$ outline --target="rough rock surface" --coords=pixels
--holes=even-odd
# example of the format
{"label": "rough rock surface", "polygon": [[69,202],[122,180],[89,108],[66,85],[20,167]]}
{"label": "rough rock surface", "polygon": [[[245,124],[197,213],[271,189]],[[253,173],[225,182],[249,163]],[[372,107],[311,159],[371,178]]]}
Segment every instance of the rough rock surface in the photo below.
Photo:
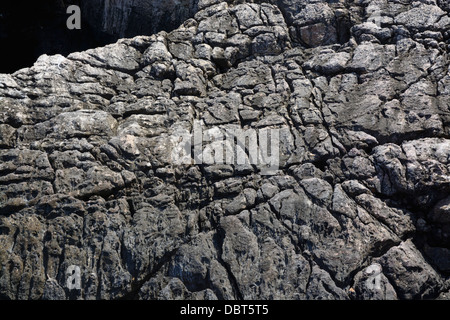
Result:
{"label": "rough rock surface", "polygon": [[[448,54],[450,43],[450,7],[442,0],[404,1],[365,0],[354,2],[281,0],[271,3],[231,3],[203,0],[196,4],[196,14],[173,31],[122,39],[114,44],[68,55],[41,56],[32,67],[0,76],[0,299],[444,299],[450,296],[450,76]],[[173,161],[177,134],[193,127],[197,120],[210,130],[278,128],[280,133],[280,169],[267,176],[258,166],[211,163],[178,164]]]}
{"label": "rough rock surface", "polygon": [[87,1],[80,1],[80,7],[84,18],[87,24],[97,31],[97,35],[108,36],[112,38],[122,38],[140,34],[155,33],[162,30],[169,30],[177,28],[183,21],[193,16],[197,10],[197,6],[198,0],[174,0],[162,1],[140,0],[116,0],[112,1],[108,0],[91,0]]}

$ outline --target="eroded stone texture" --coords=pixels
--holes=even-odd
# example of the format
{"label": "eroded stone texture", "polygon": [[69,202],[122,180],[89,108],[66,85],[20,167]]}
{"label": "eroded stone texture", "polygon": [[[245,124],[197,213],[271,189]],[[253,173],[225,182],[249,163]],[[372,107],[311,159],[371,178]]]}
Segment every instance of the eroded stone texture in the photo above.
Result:
{"label": "eroded stone texture", "polygon": [[[0,298],[21,299],[429,299],[449,297],[450,246],[449,171],[450,154],[449,9],[445,1],[405,2],[369,1],[346,6],[344,2],[294,1],[239,3],[200,0],[191,17],[173,31],[121,39],[117,43],[66,56],[41,56],[33,66],[0,78]],[[267,176],[259,165],[209,162],[177,162],[183,135],[200,124],[207,140],[203,142],[209,151],[227,149],[227,142],[214,140],[216,136],[238,129],[279,129],[279,166]],[[80,288],[67,285],[67,271],[72,265],[80,268]]]}

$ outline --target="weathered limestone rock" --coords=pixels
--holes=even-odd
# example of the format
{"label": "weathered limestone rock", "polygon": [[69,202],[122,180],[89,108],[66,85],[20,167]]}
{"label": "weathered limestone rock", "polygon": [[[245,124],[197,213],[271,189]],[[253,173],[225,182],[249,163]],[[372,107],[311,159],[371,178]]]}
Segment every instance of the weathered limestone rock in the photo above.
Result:
{"label": "weathered limestone rock", "polygon": [[[119,39],[116,43],[67,55],[42,55],[33,66],[0,77],[0,299],[431,299],[448,297],[450,222],[450,138],[449,7],[442,1],[402,2],[368,1],[357,3],[292,0],[243,2],[206,0],[174,2],[138,1],[84,2],[99,31],[124,37],[130,32],[152,30],[135,37]],[[152,32],[163,23],[167,31]],[[271,167],[261,160],[278,160]]]}

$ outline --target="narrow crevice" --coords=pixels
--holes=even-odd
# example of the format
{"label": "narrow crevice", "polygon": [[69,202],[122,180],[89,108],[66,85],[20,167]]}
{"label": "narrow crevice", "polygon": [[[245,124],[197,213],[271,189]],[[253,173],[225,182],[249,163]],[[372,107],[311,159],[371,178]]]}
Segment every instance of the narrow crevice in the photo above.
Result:
{"label": "narrow crevice", "polygon": [[221,228],[219,227],[216,232],[213,239],[215,247],[217,251],[217,259],[220,264],[224,267],[227,272],[228,278],[233,289],[235,295],[238,300],[244,300],[243,294],[241,293],[239,288],[239,284],[230,267],[229,264],[224,261],[222,257],[223,253],[223,245],[225,237],[225,231]]}
{"label": "narrow crevice", "polygon": [[179,247],[171,250],[165,253],[158,263],[157,262],[141,280],[137,281],[131,283],[131,290],[117,300],[139,300],[139,293],[144,284],[147,282],[157,274],[165,264],[169,262],[179,249]]}

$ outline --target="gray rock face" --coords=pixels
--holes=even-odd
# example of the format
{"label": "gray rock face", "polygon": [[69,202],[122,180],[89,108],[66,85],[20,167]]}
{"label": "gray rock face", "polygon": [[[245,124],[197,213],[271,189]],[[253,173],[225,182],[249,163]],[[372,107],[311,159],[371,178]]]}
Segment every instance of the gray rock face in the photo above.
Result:
{"label": "gray rock face", "polygon": [[84,20],[95,30],[102,36],[108,36],[113,39],[133,36],[141,34],[155,33],[161,30],[175,29],[185,20],[193,16],[197,9],[198,0],[164,1],[138,0],[131,1],[125,0],[93,0],[91,1],[82,1],[80,7]]}
{"label": "gray rock face", "polygon": [[[294,1],[240,3],[205,1],[181,4],[168,20],[192,12],[191,17],[173,31],[122,39],[110,45],[68,55],[41,56],[33,66],[0,78],[0,299],[444,299],[449,297],[450,247],[450,135],[449,8],[445,1],[400,2],[366,1],[349,6],[346,2]],[[125,34],[142,4],[141,14],[165,16],[162,8],[173,3],[151,2],[156,11],[137,1],[130,8],[115,0],[115,7],[105,8],[110,22],[119,35]],[[250,160],[271,158],[278,154],[276,167],[268,169]],[[272,151],[264,150],[261,133],[270,129]],[[223,154],[232,158],[244,154],[244,162],[224,162]],[[239,145],[239,136],[226,139],[233,132],[246,133]],[[201,142],[194,134],[199,126]]]}

